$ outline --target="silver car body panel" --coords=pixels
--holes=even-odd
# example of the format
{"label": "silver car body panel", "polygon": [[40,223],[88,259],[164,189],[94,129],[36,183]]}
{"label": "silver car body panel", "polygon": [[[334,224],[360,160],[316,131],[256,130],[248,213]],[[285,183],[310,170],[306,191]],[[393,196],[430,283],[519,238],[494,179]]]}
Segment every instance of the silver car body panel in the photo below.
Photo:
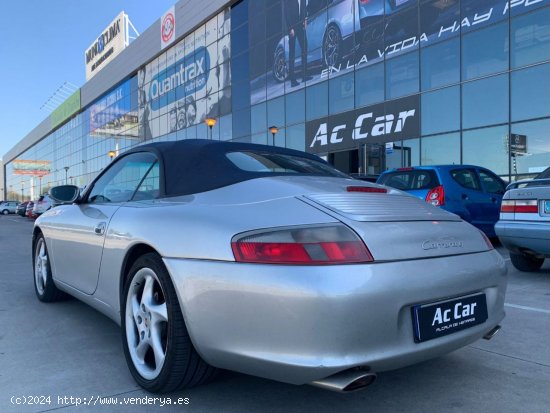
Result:
{"label": "silver car body panel", "polygon": [[[125,259],[135,246],[148,245],[161,255],[172,278],[191,338],[198,352],[212,365],[292,383],[303,383],[323,378],[352,366],[368,366],[374,371],[396,368],[447,353],[478,339],[498,324],[504,315],[503,306],[506,285],[505,266],[498,253],[490,250],[477,229],[447,213],[431,220],[374,222],[356,220],[365,214],[354,216],[312,200],[322,194],[351,195],[345,190],[349,186],[378,186],[350,179],[303,177],[296,176],[253,179],[200,194],[120,204],[62,205],[44,213],[35,224],[45,235],[51,257],[53,276],[57,286],[99,310],[120,324],[120,288]],[[375,263],[326,266],[303,266],[244,264],[235,262],[230,243],[235,234],[258,229],[331,223],[343,222],[363,239],[375,259]],[[489,318],[483,324],[423,343],[414,343],[410,310],[412,305],[468,295],[475,292],[486,292]],[[394,209],[397,201],[412,198],[388,187],[388,194],[353,193],[359,199],[383,199]],[[96,234],[94,229],[100,222],[106,222],[104,235]]]}
{"label": "silver car body panel", "polygon": [[512,252],[517,253],[528,251],[550,259],[550,185],[538,186],[530,186],[527,184],[537,182],[532,180],[525,180],[510,186],[503,198],[503,202],[512,200],[525,201],[536,200],[538,209],[538,213],[513,213],[501,212],[499,221],[495,225],[495,231],[504,246]]}
{"label": "silver car body panel", "polygon": [[[172,274],[190,335],[197,350],[206,361],[219,367],[296,384],[307,383],[356,366],[367,366],[375,372],[402,367],[450,352],[477,340],[500,322],[504,316],[503,308],[506,285],[506,269],[502,258],[495,250],[471,255],[367,265],[357,265],[291,268],[282,266],[171,259],[165,259],[166,266]],[[474,292],[486,292],[489,318],[485,323],[438,339],[420,343],[414,343],[411,310],[413,304],[426,303],[467,295]]]}

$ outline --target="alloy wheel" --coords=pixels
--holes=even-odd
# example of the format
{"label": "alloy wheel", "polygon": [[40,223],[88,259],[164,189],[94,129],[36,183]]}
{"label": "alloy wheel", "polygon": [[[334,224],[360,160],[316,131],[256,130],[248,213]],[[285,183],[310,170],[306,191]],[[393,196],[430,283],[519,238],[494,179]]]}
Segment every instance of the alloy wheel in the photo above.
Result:
{"label": "alloy wheel", "polygon": [[166,358],[167,348],[168,314],[165,296],[161,285],[157,276],[151,268],[141,268],[134,276],[127,295],[125,315],[126,319],[126,337],[129,351],[133,364],[137,371],[144,379],[153,380],[160,374]]}

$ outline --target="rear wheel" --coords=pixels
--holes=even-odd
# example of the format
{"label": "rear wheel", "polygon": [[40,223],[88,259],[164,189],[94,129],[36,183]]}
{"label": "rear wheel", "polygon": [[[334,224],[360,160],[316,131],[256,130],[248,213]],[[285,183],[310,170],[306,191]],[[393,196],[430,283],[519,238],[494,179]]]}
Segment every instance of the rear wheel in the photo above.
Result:
{"label": "rear wheel", "polygon": [[187,331],[177,296],[169,275],[160,257],[153,252],[142,256],[134,264],[126,281],[123,294],[122,340],[126,360],[132,375],[139,385],[150,392],[170,392],[202,384],[212,379],[217,370],[203,361],[194,348]]}
{"label": "rear wheel", "polygon": [[520,254],[510,253],[510,258],[512,263],[514,267],[520,271],[527,272],[535,272],[539,270],[542,266],[544,262],[544,258],[538,258],[530,255],[524,254]]}
{"label": "rear wheel", "polygon": [[9,210],[5,209],[0,212],[4,215],[8,215],[9,214]]}
{"label": "rear wheel", "polygon": [[52,276],[49,256],[44,236],[41,234],[36,237],[34,252],[34,258],[33,262],[34,280],[35,292],[39,300],[43,302],[54,302],[65,298],[68,296],[56,287],[53,281]]}
{"label": "rear wheel", "polygon": [[342,55],[342,37],[340,31],[337,26],[331,25],[327,30],[323,42],[323,57],[325,66],[329,68],[332,67],[337,67],[340,62],[342,58],[341,53]]}

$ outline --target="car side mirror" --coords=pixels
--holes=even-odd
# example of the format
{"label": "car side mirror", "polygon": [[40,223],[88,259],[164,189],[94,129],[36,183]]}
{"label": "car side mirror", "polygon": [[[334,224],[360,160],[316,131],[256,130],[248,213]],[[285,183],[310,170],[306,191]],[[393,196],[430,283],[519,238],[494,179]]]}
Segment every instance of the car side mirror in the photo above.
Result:
{"label": "car side mirror", "polygon": [[63,185],[54,187],[49,190],[49,196],[58,204],[68,204],[73,203],[80,198],[80,189],[78,186],[70,185]]}

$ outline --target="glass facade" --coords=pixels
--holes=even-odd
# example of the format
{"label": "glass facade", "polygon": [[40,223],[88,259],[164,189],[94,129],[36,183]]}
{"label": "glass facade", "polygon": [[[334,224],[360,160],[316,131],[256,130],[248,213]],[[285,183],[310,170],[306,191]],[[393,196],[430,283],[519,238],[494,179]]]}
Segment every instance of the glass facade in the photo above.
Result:
{"label": "glass facade", "polygon": [[[7,199],[34,198],[53,185],[66,182],[84,186],[110,161],[108,151],[120,152],[145,141],[207,138],[281,145],[320,154],[347,172],[377,173],[391,167],[453,163],[479,164],[509,180],[534,175],[550,163],[550,0],[308,0],[241,0],[203,24],[143,67],[131,78],[116,86],[72,119],[6,165]],[[217,122],[211,130],[205,124],[205,118],[215,118]],[[267,129],[274,124],[280,130],[274,138]]]}

